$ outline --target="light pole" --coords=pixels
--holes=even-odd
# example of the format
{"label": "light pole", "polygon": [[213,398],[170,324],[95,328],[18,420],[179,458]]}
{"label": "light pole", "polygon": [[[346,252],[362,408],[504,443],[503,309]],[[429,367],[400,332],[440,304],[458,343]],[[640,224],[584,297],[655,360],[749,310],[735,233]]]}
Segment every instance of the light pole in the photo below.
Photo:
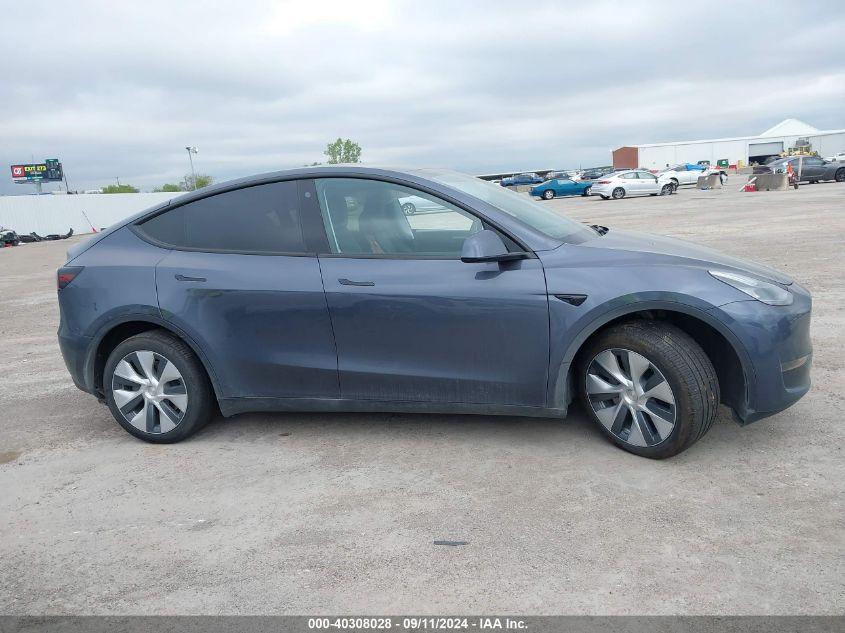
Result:
{"label": "light pole", "polygon": [[197,154],[198,152],[197,148],[192,146],[186,146],[185,149],[187,150],[191,167],[192,179],[192,190],[196,190],[196,177],[193,164],[192,158],[192,154]]}

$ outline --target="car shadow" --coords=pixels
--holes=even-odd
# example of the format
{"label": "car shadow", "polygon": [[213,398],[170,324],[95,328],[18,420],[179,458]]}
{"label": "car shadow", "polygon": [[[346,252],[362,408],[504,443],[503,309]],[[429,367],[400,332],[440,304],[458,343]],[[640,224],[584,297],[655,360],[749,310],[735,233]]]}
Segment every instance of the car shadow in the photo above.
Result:
{"label": "car shadow", "polygon": [[227,418],[219,415],[198,433],[186,441],[256,440],[269,436],[304,434],[313,435],[318,433],[326,437],[336,434],[347,436],[351,434],[391,436],[437,434],[443,435],[516,436],[523,438],[534,436],[551,441],[579,438],[603,437],[580,406],[573,404],[566,418],[468,414],[320,412],[244,413]]}

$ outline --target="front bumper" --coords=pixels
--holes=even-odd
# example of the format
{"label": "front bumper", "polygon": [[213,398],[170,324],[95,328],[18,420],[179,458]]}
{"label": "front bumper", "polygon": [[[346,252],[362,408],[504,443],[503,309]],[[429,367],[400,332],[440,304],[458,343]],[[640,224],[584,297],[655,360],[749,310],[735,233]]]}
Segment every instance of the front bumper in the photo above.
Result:
{"label": "front bumper", "polygon": [[747,353],[745,373],[746,377],[746,401],[734,409],[741,424],[748,424],[780,412],[792,405],[809,391],[811,384],[812,345],[810,336],[811,304],[810,294],[796,283],[789,288],[794,297],[793,304],[788,306],[770,306],[754,300],[732,302],[713,309],[739,339]]}

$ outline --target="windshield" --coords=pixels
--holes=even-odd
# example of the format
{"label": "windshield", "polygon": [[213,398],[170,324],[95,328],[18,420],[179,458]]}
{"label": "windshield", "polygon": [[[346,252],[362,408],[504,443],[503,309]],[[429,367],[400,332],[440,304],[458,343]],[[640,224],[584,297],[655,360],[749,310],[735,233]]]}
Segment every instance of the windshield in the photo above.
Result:
{"label": "windshield", "polygon": [[579,243],[596,237],[596,233],[585,225],[570,219],[553,211],[548,207],[535,202],[524,194],[517,193],[500,186],[463,173],[445,170],[421,170],[425,177],[454,188],[462,192],[488,203],[536,230],[552,238],[571,243]]}

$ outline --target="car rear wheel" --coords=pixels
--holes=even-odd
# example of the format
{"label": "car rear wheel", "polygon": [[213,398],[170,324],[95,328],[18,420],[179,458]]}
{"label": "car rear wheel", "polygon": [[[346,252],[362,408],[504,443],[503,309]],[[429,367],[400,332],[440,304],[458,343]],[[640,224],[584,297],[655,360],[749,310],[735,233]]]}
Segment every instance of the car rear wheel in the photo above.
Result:
{"label": "car rear wheel", "polygon": [[624,198],[625,194],[625,190],[621,187],[617,187],[612,191],[611,195],[613,199],[620,199]]}
{"label": "car rear wheel", "polygon": [[582,193],[582,196],[586,197],[591,195],[591,186],[589,186],[585,188]]}
{"label": "car rear wheel", "polygon": [[836,182],[845,182],[845,168],[844,168],[836,170],[834,178]]}
{"label": "car rear wheel", "polygon": [[167,443],[179,441],[191,435],[207,423],[214,414],[214,395],[208,378],[198,358],[186,344],[171,334],[161,331],[152,331],[134,336],[120,343],[110,354],[104,370],[103,383],[107,403],[112,414],[120,425],[131,434],[148,442]]}
{"label": "car rear wheel", "polygon": [[555,195],[554,191],[549,189],[550,190],[545,190],[542,195],[542,199],[549,200],[554,199]]}
{"label": "car rear wheel", "polygon": [[634,320],[613,327],[602,333],[579,355],[578,384],[581,398],[589,414],[605,436],[618,446],[640,456],[660,459],[673,456],[687,449],[705,434],[714,422],[720,398],[718,379],[711,362],[699,345],[683,331],[667,323],[642,320]]}

